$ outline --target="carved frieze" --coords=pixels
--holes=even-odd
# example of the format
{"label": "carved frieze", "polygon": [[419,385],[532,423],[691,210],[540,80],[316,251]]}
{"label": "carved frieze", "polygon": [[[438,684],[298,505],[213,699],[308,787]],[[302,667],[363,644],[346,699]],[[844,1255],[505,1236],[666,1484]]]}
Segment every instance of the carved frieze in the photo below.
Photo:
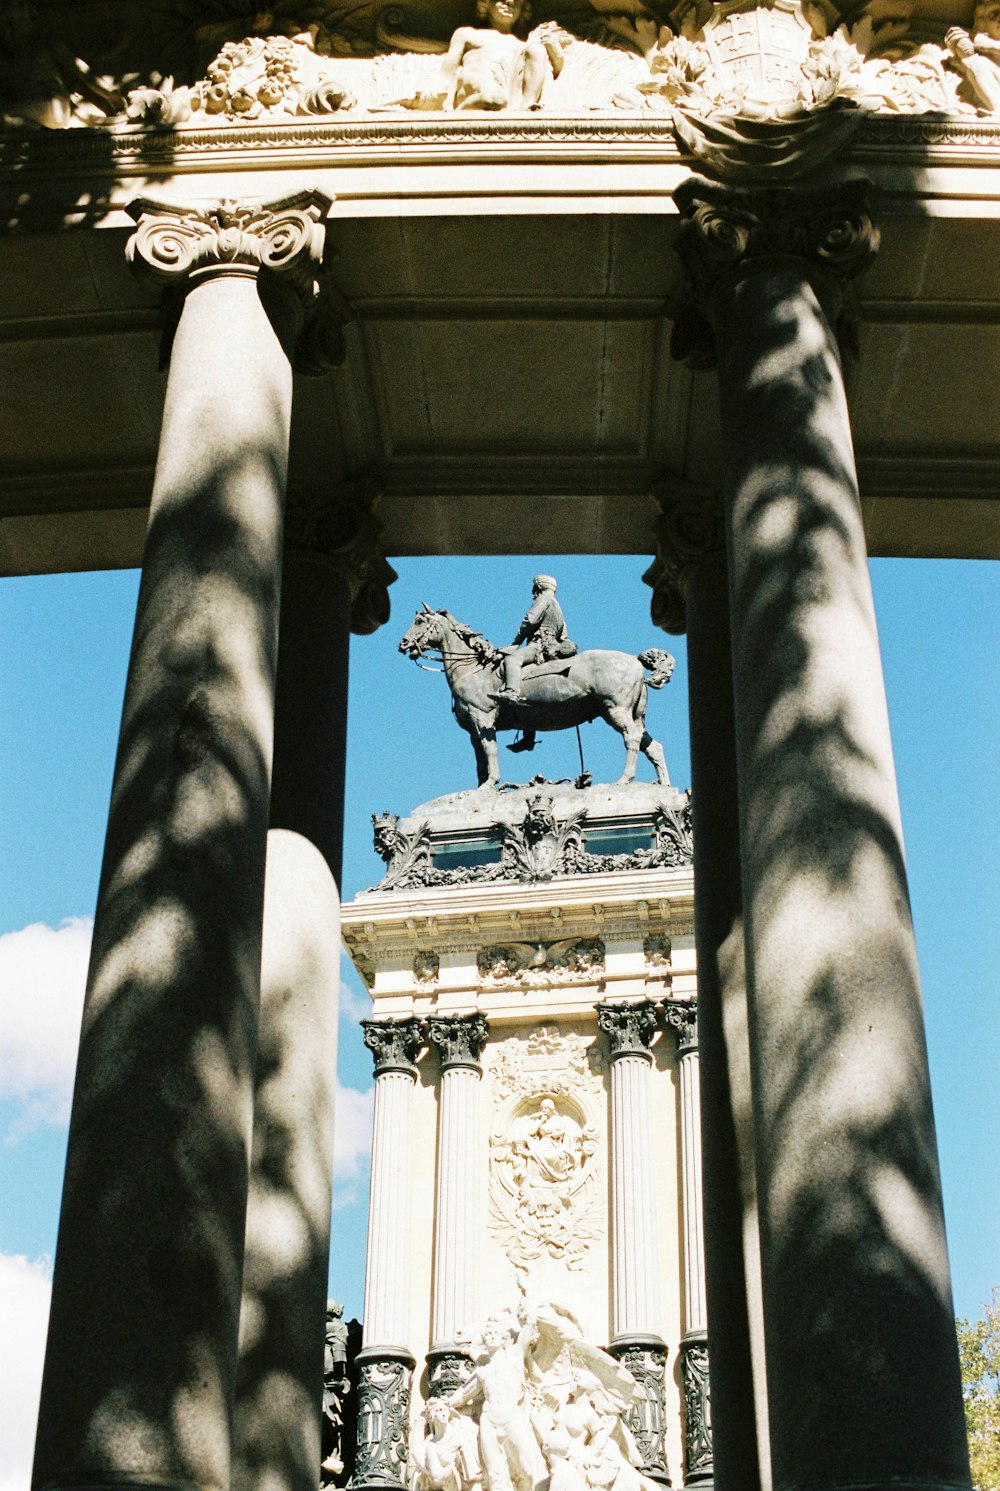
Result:
{"label": "carved frieze", "polygon": [[489,1184],[489,1228],[519,1274],[528,1271],[543,1255],[560,1261],[573,1270],[581,1267],[588,1248],[605,1230],[597,1125],[598,1101],[603,1094],[603,1081],[591,1057],[592,1044],[576,1028],[564,1031],[543,1025],[524,1038],[512,1037],[494,1047],[491,1069],[494,1121],[490,1139]]}
{"label": "carved frieze", "polygon": [[663,805],[652,814],[652,846],[615,854],[592,854],[583,847],[588,814],[581,808],[560,819],[555,816],[551,797],[541,792],[529,800],[521,822],[499,822],[494,829],[499,845],[499,861],[444,869],[435,868],[432,829],[426,821],[408,833],[399,828],[399,817],[389,814],[373,815],[374,847],[387,866],[386,876],[375,889],[385,891],[504,881],[532,883],[571,876],[690,866],[693,854],[689,792],[679,806]]}
{"label": "carved frieze", "polygon": [[485,983],[496,985],[541,986],[558,983],[599,978],[605,967],[605,947],[600,938],[564,938],[553,942],[498,944],[482,948],[476,961],[480,979]]}
{"label": "carved frieze", "polygon": [[[910,34],[911,0],[865,4],[847,14],[827,0],[732,0],[661,8],[553,5],[541,25],[532,25],[526,0],[484,0],[456,27],[456,14],[361,3],[344,10],[316,0],[281,4],[222,23],[198,25],[177,6],[174,37],[156,36],[162,54],[145,74],[125,71],[119,58],[151,50],[126,35],[113,52],[97,44],[86,61],[58,35],[53,16],[13,26],[9,42],[16,63],[4,70],[2,105],[7,118],[49,128],[104,125],[118,132],[176,135],[213,129],[227,132],[329,118],[514,116],[540,112],[555,119],[601,112],[622,117],[659,113],[669,121],[681,143],[719,177],[801,175],[844,146],[868,113],[1000,117],[1000,13],[993,0],[980,0],[969,29],[941,24],[938,35]],[[197,51],[211,59],[193,81],[171,59]]]}
{"label": "carved frieze", "polygon": [[648,972],[657,976],[665,975],[670,967],[672,948],[670,939],[662,934],[647,935],[643,940],[643,948],[644,962]]}

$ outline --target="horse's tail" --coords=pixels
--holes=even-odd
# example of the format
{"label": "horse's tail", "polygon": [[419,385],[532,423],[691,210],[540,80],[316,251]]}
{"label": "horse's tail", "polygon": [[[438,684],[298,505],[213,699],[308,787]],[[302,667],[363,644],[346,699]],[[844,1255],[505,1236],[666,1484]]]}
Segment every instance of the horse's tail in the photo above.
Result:
{"label": "horse's tail", "polygon": [[650,677],[645,680],[649,687],[656,689],[662,688],[670,679],[675,666],[675,658],[666,651],[656,648],[651,648],[638,655],[638,659],[642,666],[650,672]]}

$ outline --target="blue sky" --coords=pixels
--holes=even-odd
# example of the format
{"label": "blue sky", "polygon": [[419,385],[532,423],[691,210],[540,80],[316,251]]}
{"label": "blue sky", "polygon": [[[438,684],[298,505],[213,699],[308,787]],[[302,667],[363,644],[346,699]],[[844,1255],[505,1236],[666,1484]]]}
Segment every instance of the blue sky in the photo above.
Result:
{"label": "blue sky", "polygon": [[[22,1491],[47,1302],[47,1271],[54,1245],[72,1066],[138,576],[129,572],[0,580],[2,731],[0,735],[0,1321],[0,1491]],[[1000,1278],[1000,1085],[997,1081],[1000,893],[998,730],[1000,723],[1000,565],[953,561],[874,561],[872,569],[899,780],[924,994],[957,1312],[974,1316]],[[381,866],[371,850],[371,813],[404,812],[441,793],[476,785],[471,746],[452,721],[444,678],[421,671],[397,654],[397,641],[422,601],[448,608],[501,643],[510,641],[530,598],[531,576],[541,568],[556,573],[571,635],[579,646],[668,647],[679,659],[672,683],[651,699],[648,724],[664,745],[673,781],[684,788],[690,781],[686,718],[687,684],[683,638],[666,639],[650,624],[641,557],[398,560],[392,621],[373,637],[352,639],[344,899],[378,880]],[[354,971],[345,965],[342,999],[336,1243],[330,1286],[354,1315],[361,1311],[371,1065],[356,1025],[367,1004]],[[534,757],[506,757],[511,775],[569,776],[578,770],[574,736],[543,737]],[[621,769],[621,742],[597,723],[582,731],[586,764],[597,780],[614,779]]]}

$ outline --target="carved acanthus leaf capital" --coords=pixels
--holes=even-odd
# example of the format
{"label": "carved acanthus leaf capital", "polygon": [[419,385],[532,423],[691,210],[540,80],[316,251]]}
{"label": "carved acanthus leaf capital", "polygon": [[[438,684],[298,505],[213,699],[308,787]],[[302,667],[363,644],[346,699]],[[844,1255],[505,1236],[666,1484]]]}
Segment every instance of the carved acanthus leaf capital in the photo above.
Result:
{"label": "carved acanthus leaf capital", "polygon": [[346,578],[351,594],[351,631],[361,635],[370,635],[390,618],[390,603],[388,588],[399,576],[384,557],[381,544],[382,527],[372,510],[379,494],[371,483],[357,482],[330,497],[293,486],[289,490],[286,509],[285,542],[288,553],[304,553],[331,565]]}
{"label": "carved acanthus leaf capital", "polygon": [[479,1068],[479,1057],[488,1038],[489,1030],[485,1017],[477,1012],[465,1015],[446,1017],[432,1017],[428,1024],[429,1041],[439,1049],[442,1070],[458,1066]]}
{"label": "carved acanthus leaf capital", "polygon": [[717,495],[690,493],[681,494],[665,484],[653,491],[660,505],[661,516],[654,526],[656,541],[656,558],[641,578],[652,588],[651,617],[657,627],[674,635],[686,629],[685,592],[690,577],[703,565],[724,557],[725,549],[724,521],[721,500]]}
{"label": "carved acanthus leaf capital", "polygon": [[401,1071],[415,1076],[415,1060],[422,1043],[421,1023],[414,1019],[389,1020],[362,1020],[365,1045],[373,1052],[375,1077],[391,1071]]}
{"label": "carved acanthus leaf capital", "polygon": [[676,318],[671,350],[674,357],[695,367],[712,366],[714,353],[711,328],[718,294],[751,275],[794,269],[813,285],[834,320],[839,316],[844,295],[851,281],[873,262],[880,236],[871,218],[873,188],[868,180],[851,180],[818,190],[775,188],[743,191],[690,177],[673,193],[682,221],[677,247],[686,272],[687,303]]}
{"label": "carved acanthus leaf capital", "polygon": [[208,206],[190,207],[138,197],[125,208],[138,224],[126,247],[126,256],[137,272],[161,287],[185,287],[213,274],[257,274],[263,270],[280,278],[309,308],[319,292],[318,277],[323,260],[326,231],[323,220],[332,204],[328,197],[316,191],[305,191],[266,204],[248,204],[227,200]]}
{"label": "carved acanthus leaf capital", "polygon": [[598,1026],[607,1035],[612,1060],[620,1057],[638,1055],[650,1058],[649,1048],[656,1026],[656,1010],[653,1002],[644,1000],[623,1004],[602,1003],[597,1006]]}
{"label": "carved acanthus leaf capital", "polygon": [[697,1026],[697,1000],[667,1000],[663,1006],[665,1024],[677,1033],[678,1052],[681,1056],[698,1048]]}

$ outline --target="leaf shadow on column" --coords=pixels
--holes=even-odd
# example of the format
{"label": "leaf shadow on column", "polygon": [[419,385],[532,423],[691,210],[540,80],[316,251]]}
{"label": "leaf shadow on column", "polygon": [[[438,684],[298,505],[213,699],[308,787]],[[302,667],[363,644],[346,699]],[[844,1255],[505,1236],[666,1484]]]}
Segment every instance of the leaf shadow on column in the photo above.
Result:
{"label": "leaf shadow on column", "polygon": [[269,431],[250,444],[235,430],[215,460],[191,456],[187,483],[176,477],[154,506],[147,541],[106,842],[79,1059],[56,1270],[36,1469],[36,1481],[146,1477],[225,1486],[228,1479],[229,1427],[241,1282],[250,1123],[260,971],[260,935],[270,759],[270,707],[275,667],[279,526],[273,495],[285,478],[265,452]]}
{"label": "leaf shadow on column", "polygon": [[743,772],[743,864],[752,959],[750,996],[755,1120],[775,1484],[788,1484],[819,1465],[832,1484],[864,1475],[963,1481],[962,1448],[955,1438],[952,1396],[957,1367],[920,999],[861,521],[834,360],[819,309],[803,315],[800,292],[779,275],[758,278],[757,353],[736,349],[729,375],[743,380],[738,427],[725,433],[743,478],[734,496],[734,654]]}

